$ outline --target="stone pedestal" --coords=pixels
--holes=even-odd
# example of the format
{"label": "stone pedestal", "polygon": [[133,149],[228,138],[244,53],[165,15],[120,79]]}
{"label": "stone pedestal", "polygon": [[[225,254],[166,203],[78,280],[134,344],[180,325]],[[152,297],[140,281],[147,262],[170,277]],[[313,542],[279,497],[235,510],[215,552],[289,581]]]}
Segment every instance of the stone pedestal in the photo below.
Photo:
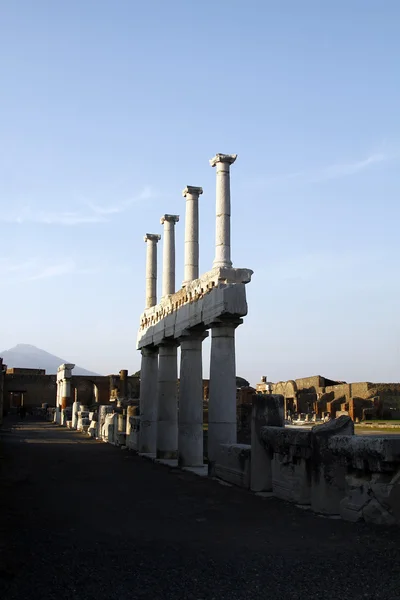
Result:
{"label": "stone pedestal", "polygon": [[208,427],[208,457],[211,469],[218,456],[220,444],[236,444],[237,434],[236,411],[236,375],[235,352],[235,329],[243,321],[240,319],[229,321],[221,321],[212,325],[212,340],[211,345],[210,368]]}
{"label": "stone pedestal", "polygon": [[233,155],[217,154],[214,158],[210,160],[210,165],[216,168],[217,173],[216,182],[216,252],[213,267],[232,267],[231,255],[230,226],[231,207],[230,190],[230,165],[235,162],[237,155]]}
{"label": "stone pedestal", "polygon": [[181,350],[181,358],[179,396],[178,452],[178,465],[188,467],[197,467],[203,465],[203,389],[202,366],[202,342],[208,336],[207,332],[200,331],[198,332],[191,332],[186,336],[180,338]]}
{"label": "stone pedestal", "polygon": [[185,232],[184,268],[184,281],[182,286],[199,277],[199,211],[198,207],[199,195],[203,193],[202,187],[187,186],[183,191],[183,195],[186,199]]}
{"label": "stone pedestal", "polygon": [[158,459],[177,459],[178,439],[177,406],[177,343],[175,340],[167,341],[165,340],[159,347],[158,387],[157,388],[158,409],[157,430],[157,441],[156,454]]}
{"label": "stone pedestal", "polygon": [[140,411],[141,423],[139,439],[139,453],[156,453],[157,427],[157,390],[158,368],[158,348],[154,347],[144,347],[142,351],[140,391]]}

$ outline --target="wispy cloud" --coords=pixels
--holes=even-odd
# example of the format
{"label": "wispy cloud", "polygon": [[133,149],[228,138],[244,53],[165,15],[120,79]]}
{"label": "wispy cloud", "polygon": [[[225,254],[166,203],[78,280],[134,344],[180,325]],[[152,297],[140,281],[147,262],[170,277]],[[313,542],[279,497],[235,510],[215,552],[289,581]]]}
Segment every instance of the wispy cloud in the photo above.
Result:
{"label": "wispy cloud", "polygon": [[370,155],[363,159],[346,163],[338,163],[315,169],[305,170],[281,174],[265,178],[261,183],[268,184],[281,183],[285,182],[308,183],[318,183],[330,180],[338,179],[356,174],[371,168],[375,165],[392,159],[396,157],[381,153],[376,153]]}
{"label": "wispy cloud", "polygon": [[112,216],[126,211],[133,205],[152,198],[153,194],[150,186],[146,186],[139,194],[119,203],[101,206],[89,201],[85,200],[85,210],[65,211],[56,212],[41,210],[36,210],[29,206],[25,206],[12,210],[5,211],[0,214],[0,221],[3,222],[19,224],[28,223],[71,226],[85,224],[92,224],[108,222]]}
{"label": "wispy cloud", "polygon": [[88,275],[100,272],[99,266],[91,267],[82,267],[77,265],[75,261],[71,259],[63,260],[45,261],[38,258],[33,258],[26,261],[17,262],[4,258],[0,260],[0,270],[3,276],[0,280],[0,285],[8,285],[14,283],[21,283],[57,277],[64,275]]}
{"label": "wispy cloud", "polygon": [[153,192],[150,186],[146,186],[140,193],[133,197],[119,203],[108,205],[101,206],[97,204],[90,202],[87,203],[91,210],[98,215],[107,215],[118,214],[124,212],[132,206],[140,202],[153,198],[154,196]]}

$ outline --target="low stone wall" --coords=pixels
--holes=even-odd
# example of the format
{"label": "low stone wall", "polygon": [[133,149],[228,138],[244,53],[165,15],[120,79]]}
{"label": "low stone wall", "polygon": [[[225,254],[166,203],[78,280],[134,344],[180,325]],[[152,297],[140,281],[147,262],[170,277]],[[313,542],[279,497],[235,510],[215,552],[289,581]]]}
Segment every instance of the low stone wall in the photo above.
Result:
{"label": "low stone wall", "polygon": [[[259,478],[270,470],[271,479],[267,476],[262,490],[259,485],[256,491],[271,491],[278,498],[304,506],[308,506],[315,512],[329,516],[339,515],[346,520],[391,525],[400,523],[400,438],[388,437],[354,436],[354,424],[348,416],[342,416],[323,425],[313,427],[312,431],[303,431],[295,429],[265,426],[252,433],[264,450],[263,460],[257,460],[257,455],[252,454],[252,475]],[[254,489],[252,478],[251,488]]]}

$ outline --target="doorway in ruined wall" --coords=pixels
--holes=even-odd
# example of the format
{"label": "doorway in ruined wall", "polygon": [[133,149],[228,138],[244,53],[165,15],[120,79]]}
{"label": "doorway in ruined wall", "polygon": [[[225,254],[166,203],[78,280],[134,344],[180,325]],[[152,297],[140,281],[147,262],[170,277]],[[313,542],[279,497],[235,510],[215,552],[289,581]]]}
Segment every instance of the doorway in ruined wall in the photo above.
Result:
{"label": "doorway in ruined wall", "polygon": [[9,405],[10,409],[15,409],[27,404],[27,395],[26,391],[13,391],[8,393],[9,397]]}
{"label": "doorway in ruined wall", "polygon": [[89,407],[99,403],[99,387],[94,381],[90,380],[85,380],[71,385],[71,402],[78,401],[81,405]]}
{"label": "doorway in ruined wall", "polygon": [[297,411],[297,407],[295,403],[295,398],[293,397],[288,397],[286,398],[285,399],[285,416],[290,410],[291,414],[292,414]]}

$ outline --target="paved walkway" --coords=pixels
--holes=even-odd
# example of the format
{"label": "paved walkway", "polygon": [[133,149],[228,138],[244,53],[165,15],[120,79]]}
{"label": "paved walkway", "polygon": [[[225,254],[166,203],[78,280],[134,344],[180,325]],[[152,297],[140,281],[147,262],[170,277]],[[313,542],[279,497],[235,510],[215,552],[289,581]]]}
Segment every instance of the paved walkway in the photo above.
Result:
{"label": "paved walkway", "polygon": [[400,597],[400,532],[396,529],[377,528],[321,518],[275,499],[263,499],[242,490],[149,462],[131,453],[90,439],[79,433],[28,419],[21,423],[6,421],[0,439],[0,599],[5,600],[77,600],[179,599],[198,600],[272,599],[387,600]]}

